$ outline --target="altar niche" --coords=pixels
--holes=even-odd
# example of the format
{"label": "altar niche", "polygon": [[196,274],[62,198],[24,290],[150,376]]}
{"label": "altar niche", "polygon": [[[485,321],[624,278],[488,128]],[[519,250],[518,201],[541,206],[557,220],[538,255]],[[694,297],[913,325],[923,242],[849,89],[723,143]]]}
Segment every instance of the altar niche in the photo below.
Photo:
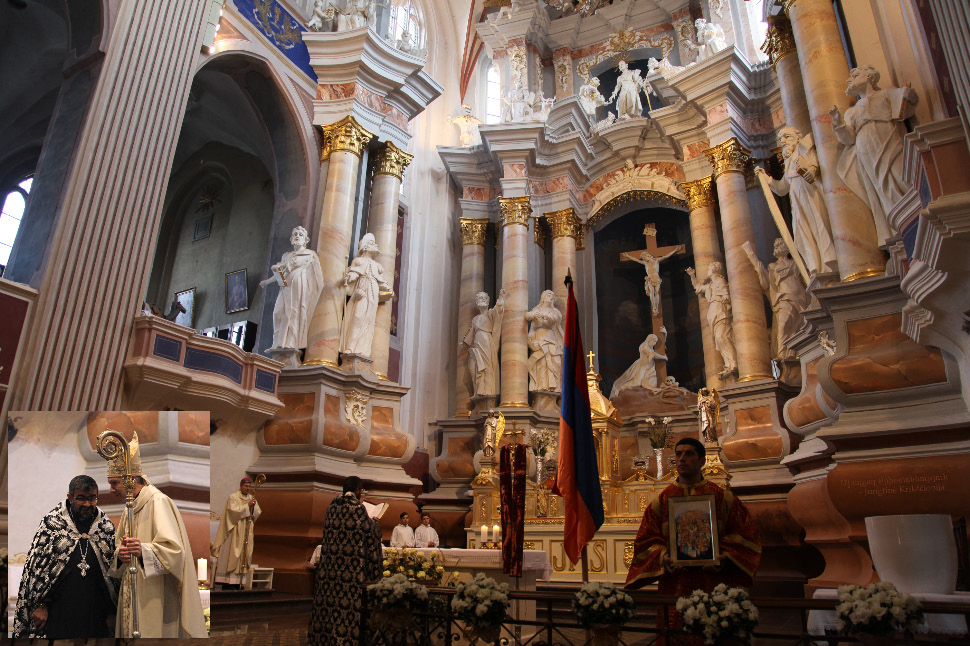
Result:
{"label": "altar niche", "polygon": [[632,211],[607,223],[594,232],[597,331],[599,372],[603,375],[602,390],[609,394],[615,381],[639,356],[638,348],[651,332],[663,338],[659,325],[655,330],[650,300],[644,290],[644,265],[621,259],[623,253],[638,256],[639,251],[648,248],[644,233],[645,224],[656,225],[656,246],[662,248],[684,245],[684,252],[675,254],[660,263],[660,308],[663,324],[666,328],[666,373],[676,379],[681,386],[693,391],[705,385],[704,361],[699,306],[685,270],[694,264],[687,213],[665,207],[653,207]]}

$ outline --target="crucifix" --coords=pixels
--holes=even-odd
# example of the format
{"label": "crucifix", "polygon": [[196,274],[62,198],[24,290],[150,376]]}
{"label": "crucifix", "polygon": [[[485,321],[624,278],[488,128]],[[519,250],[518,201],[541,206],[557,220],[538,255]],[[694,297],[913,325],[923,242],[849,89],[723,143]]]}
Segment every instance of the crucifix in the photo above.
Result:
{"label": "crucifix", "polygon": [[[685,253],[684,245],[658,247],[656,239],[657,233],[656,225],[651,223],[644,226],[644,234],[646,238],[646,249],[621,253],[620,261],[630,260],[643,265],[645,269],[644,289],[651,303],[652,321],[652,332],[658,336],[659,340],[656,350],[660,355],[666,355],[666,349],[665,344],[666,334],[661,334],[661,330],[665,329],[661,307],[660,285],[662,281],[660,275],[660,263],[674,255]],[[662,383],[667,376],[666,361],[657,360],[657,373],[658,383]]]}

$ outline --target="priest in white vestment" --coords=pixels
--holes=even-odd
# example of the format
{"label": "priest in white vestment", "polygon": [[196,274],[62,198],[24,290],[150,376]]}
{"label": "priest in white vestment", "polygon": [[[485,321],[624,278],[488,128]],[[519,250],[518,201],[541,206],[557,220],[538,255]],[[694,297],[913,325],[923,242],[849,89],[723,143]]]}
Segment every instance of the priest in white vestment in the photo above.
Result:
{"label": "priest in white vestment", "polygon": [[[199,592],[194,560],[182,517],[172,500],[143,478],[136,434],[129,446],[131,455],[129,475],[134,476],[134,505],[131,510],[131,530],[123,516],[116,533],[116,553],[109,574],[122,580],[117,616],[116,637],[132,639],[136,617],[138,630],[142,638],[203,638],[208,636]],[[124,496],[125,467],[123,457],[109,460],[108,481],[112,492]],[[135,565],[135,605],[132,607],[132,581],[127,569],[133,558]]]}
{"label": "priest in white vestment", "polygon": [[237,586],[243,584],[251,567],[254,542],[254,522],[259,518],[261,511],[257,501],[252,495],[252,480],[246,476],[240,482],[239,490],[230,495],[226,503],[214,541],[211,547],[211,555],[217,561],[215,581],[223,584]]}

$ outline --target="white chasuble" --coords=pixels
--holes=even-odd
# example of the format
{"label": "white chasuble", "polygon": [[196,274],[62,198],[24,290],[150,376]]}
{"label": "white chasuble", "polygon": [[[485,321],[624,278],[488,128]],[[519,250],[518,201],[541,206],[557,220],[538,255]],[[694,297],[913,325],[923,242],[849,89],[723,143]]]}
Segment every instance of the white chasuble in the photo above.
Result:
{"label": "white chasuble", "polygon": [[211,550],[212,556],[218,560],[215,580],[223,583],[242,584],[248,568],[252,563],[252,557],[254,542],[254,521],[260,517],[261,510],[257,502],[250,515],[249,501],[253,499],[251,495],[243,495],[240,491],[236,491],[228,497]]}

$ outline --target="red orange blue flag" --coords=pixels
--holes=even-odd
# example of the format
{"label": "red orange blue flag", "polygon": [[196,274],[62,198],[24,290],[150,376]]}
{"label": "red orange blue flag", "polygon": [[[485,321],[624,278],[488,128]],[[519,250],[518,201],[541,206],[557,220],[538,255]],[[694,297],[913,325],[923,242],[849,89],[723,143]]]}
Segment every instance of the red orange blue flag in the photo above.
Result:
{"label": "red orange blue flag", "polygon": [[553,492],[563,497],[565,514],[564,541],[565,552],[573,563],[579,562],[584,547],[592,538],[604,521],[604,511],[592,425],[588,385],[585,369],[584,354],[578,316],[578,308],[573,292],[572,279],[567,274],[567,306],[564,343],[561,406],[559,437],[559,457],[557,477]]}

